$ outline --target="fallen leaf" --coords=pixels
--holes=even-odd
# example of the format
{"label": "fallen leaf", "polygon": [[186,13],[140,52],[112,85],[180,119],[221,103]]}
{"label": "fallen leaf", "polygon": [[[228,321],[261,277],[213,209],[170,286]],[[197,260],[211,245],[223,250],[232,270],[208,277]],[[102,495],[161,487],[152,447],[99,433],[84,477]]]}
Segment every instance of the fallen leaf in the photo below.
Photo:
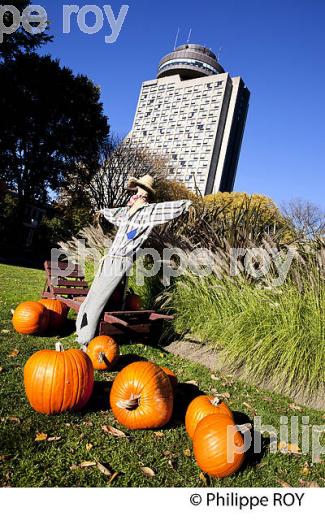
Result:
{"label": "fallen leaf", "polygon": [[103,464],[99,462],[97,462],[97,467],[100,472],[106,476],[110,477],[111,475],[112,477],[112,471],[109,469]]}
{"label": "fallen leaf", "polygon": [[278,443],[278,448],[280,452],[284,453],[300,455],[301,450],[300,449],[298,445],[289,443],[288,444],[284,441],[280,441],[282,442]]}
{"label": "fallen leaf", "polygon": [[282,480],[278,479],[277,478],[277,482],[282,486],[280,487],[293,487],[290,484]]}
{"label": "fallen leaf", "polygon": [[196,386],[198,386],[198,382],[195,380],[190,380],[185,382],[186,384],[190,384]]}
{"label": "fallen leaf", "polygon": [[265,397],[263,397],[261,398],[265,401],[272,402],[272,398],[267,396]]}
{"label": "fallen leaf", "polygon": [[88,427],[92,427],[93,426],[93,422],[89,421],[86,421],[82,422],[83,425]]}
{"label": "fallen leaf", "polygon": [[70,466],[70,470],[75,470],[80,468],[80,466],[75,464],[73,464]]}
{"label": "fallen leaf", "polygon": [[116,437],[127,437],[127,435],[122,431],[110,425],[103,425],[102,428],[102,430],[106,433]]}
{"label": "fallen leaf", "polygon": [[243,402],[243,406],[244,406],[248,409],[254,412],[255,412],[255,410],[253,406],[246,402]]}
{"label": "fallen leaf", "polygon": [[218,393],[214,394],[218,397],[221,397],[223,399],[228,399],[230,398],[230,394],[229,392],[226,392],[222,393]]}
{"label": "fallen leaf", "polygon": [[162,359],[163,357],[164,359],[165,355],[164,353],[160,353],[159,355]]}
{"label": "fallen leaf", "polygon": [[183,450],[183,454],[187,457],[190,457],[191,455],[191,450],[188,448],[187,448]]}
{"label": "fallen leaf", "polygon": [[80,468],[84,468],[93,467],[97,465],[98,464],[94,461],[84,461],[82,462],[81,462],[79,466]]}
{"label": "fallen leaf", "polygon": [[35,439],[36,442],[46,441],[48,437],[49,436],[45,433],[40,432],[42,433],[37,433]]}
{"label": "fallen leaf", "polygon": [[305,461],[304,466],[301,470],[301,473],[304,475],[308,475],[310,472],[310,470],[308,462],[306,462]]}
{"label": "fallen leaf", "polygon": [[61,440],[63,438],[60,436],[54,436],[50,437],[46,440],[49,442],[53,442]]}
{"label": "fallen leaf", "polygon": [[90,451],[93,447],[93,444],[91,443],[87,443],[86,446],[86,451]]}
{"label": "fallen leaf", "polygon": [[298,411],[302,411],[302,408],[299,406],[293,403],[292,402],[289,406],[290,409]]}
{"label": "fallen leaf", "polygon": [[10,333],[10,330],[4,329],[2,329],[1,332],[1,334],[6,334]]}
{"label": "fallen leaf", "polygon": [[202,482],[207,486],[208,486],[208,482],[206,477],[203,472],[200,472],[199,477]]}
{"label": "fallen leaf", "polygon": [[10,416],[9,418],[8,416],[8,420],[12,422],[16,422],[14,423],[20,424],[21,422],[20,418],[19,418],[15,416]]}
{"label": "fallen leaf", "polygon": [[145,476],[146,476],[151,478],[155,476],[155,473],[151,468],[147,467],[142,467],[140,468],[142,472]]}
{"label": "fallen leaf", "polygon": [[160,438],[164,436],[164,433],[163,432],[155,431],[154,434],[156,437]]}
{"label": "fallen leaf", "polygon": [[211,379],[216,381],[217,380],[221,379],[216,375],[214,374],[211,374]]}
{"label": "fallen leaf", "polygon": [[304,481],[303,479],[299,479],[299,484],[300,482],[301,487],[312,488],[317,488],[321,487],[316,483],[318,482],[312,481]]}
{"label": "fallen leaf", "polygon": [[19,355],[19,351],[18,349],[14,349],[8,356],[8,357],[13,358],[17,357]]}
{"label": "fallen leaf", "polygon": [[174,457],[175,455],[175,454],[168,450],[167,450],[163,452],[163,455],[166,457]]}
{"label": "fallen leaf", "polygon": [[114,472],[112,476],[110,478],[108,482],[108,486],[109,485],[117,478],[119,474],[118,472]]}
{"label": "fallen leaf", "polygon": [[168,464],[172,469],[176,469],[177,466],[176,461],[175,461],[171,459],[168,460]]}

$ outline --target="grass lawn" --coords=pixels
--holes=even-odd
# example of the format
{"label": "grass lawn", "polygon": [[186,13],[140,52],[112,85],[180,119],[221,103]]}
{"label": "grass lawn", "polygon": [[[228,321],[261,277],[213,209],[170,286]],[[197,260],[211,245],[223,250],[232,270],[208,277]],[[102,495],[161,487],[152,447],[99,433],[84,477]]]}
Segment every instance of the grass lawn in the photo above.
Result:
{"label": "grass lawn", "polygon": [[[21,336],[12,331],[10,309],[16,307],[19,302],[30,299],[38,300],[44,281],[43,271],[0,265],[0,482],[2,486],[48,487],[59,486],[132,486],[136,487],[225,486],[281,486],[287,484],[292,486],[325,485],[325,462],[312,463],[310,455],[269,453],[267,438],[263,439],[264,450],[261,456],[251,456],[246,466],[236,475],[221,480],[208,478],[201,473],[194,460],[191,443],[185,431],[183,421],[186,404],[194,393],[196,381],[201,391],[224,394],[231,409],[246,414],[252,419],[254,414],[261,416],[262,423],[279,427],[280,416],[298,416],[300,425],[302,416],[309,416],[310,425],[320,425],[324,423],[324,412],[294,406],[289,399],[233,380],[224,374],[212,374],[202,366],[182,359],[153,346],[139,345],[125,345],[121,347],[122,358],[117,370],[138,355],[176,371],[180,384],[176,396],[176,407],[172,421],[161,431],[127,431],[116,422],[108,406],[108,392],[115,373],[95,373],[96,387],[91,401],[84,412],[50,417],[39,415],[31,409],[26,399],[23,384],[23,367],[29,356],[39,349],[53,347],[57,337],[44,338]],[[127,433],[127,437],[112,437],[101,428],[105,425],[111,425]],[[99,462],[111,471],[112,478],[101,471],[98,465],[80,467],[81,462]],[[75,346],[73,334],[60,339],[67,348]],[[143,472],[144,467],[151,468],[156,475],[149,477]],[[48,440],[35,440],[38,433],[47,434]],[[244,423],[246,418],[238,414],[238,418]]]}

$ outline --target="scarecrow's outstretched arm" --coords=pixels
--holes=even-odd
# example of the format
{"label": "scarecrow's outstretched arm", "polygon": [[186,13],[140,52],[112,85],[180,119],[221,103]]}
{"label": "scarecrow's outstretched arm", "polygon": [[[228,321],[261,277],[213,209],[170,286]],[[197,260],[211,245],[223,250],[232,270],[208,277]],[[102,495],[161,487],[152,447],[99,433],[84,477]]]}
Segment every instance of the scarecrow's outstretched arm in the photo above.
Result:
{"label": "scarecrow's outstretched arm", "polygon": [[155,225],[163,224],[171,220],[180,216],[185,212],[188,211],[192,203],[190,200],[178,200],[180,201],[175,201],[153,204],[154,207],[150,216],[150,224]]}
{"label": "scarecrow's outstretched arm", "polygon": [[119,208],[105,208],[100,210],[99,212],[103,215],[106,220],[115,225],[118,226],[120,225],[120,221],[123,215],[125,208],[121,207],[117,207]]}

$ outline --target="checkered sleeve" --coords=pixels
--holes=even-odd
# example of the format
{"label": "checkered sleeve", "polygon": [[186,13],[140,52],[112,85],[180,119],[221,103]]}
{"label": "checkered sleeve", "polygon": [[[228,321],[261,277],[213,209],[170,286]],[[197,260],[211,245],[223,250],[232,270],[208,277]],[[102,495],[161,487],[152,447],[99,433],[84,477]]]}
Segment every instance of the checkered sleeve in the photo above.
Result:
{"label": "checkered sleeve", "polygon": [[117,226],[119,226],[123,217],[125,213],[125,208],[123,207],[120,207],[116,208],[105,208],[101,210],[100,211],[100,212],[104,217],[106,220],[113,224]]}
{"label": "checkered sleeve", "polygon": [[180,216],[189,209],[192,202],[188,200],[178,200],[180,201],[175,201],[153,204],[153,208],[150,217],[150,221],[151,225],[158,225],[163,224],[171,220]]}

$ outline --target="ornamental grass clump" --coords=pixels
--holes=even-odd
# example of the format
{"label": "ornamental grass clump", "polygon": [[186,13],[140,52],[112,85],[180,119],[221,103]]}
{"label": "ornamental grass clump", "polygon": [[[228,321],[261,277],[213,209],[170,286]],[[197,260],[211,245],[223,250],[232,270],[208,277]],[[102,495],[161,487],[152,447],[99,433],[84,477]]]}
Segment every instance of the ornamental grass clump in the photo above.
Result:
{"label": "ornamental grass clump", "polygon": [[275,287],[272,273],[260,280],[253,280],[242,272],[236,276],[231,277],[225,273],[213,273],[208,276],[200,277],[189,271],[176,279],[172,287],[167,290],[164,299],[164,305],[172,310],[176,315],[175,325],[176,331],[183,334],[187,332],[219,350],[225,367],[229,370],[235,372],[239,371],[243,376],[253,382],[266,384],[280,391],[288,391],[292,395],[302,394],[308,396],[324,390],[325,371],[325,295],[323,249],[312,248],[310,244],[301,251],[298,251],[283,284]]}

